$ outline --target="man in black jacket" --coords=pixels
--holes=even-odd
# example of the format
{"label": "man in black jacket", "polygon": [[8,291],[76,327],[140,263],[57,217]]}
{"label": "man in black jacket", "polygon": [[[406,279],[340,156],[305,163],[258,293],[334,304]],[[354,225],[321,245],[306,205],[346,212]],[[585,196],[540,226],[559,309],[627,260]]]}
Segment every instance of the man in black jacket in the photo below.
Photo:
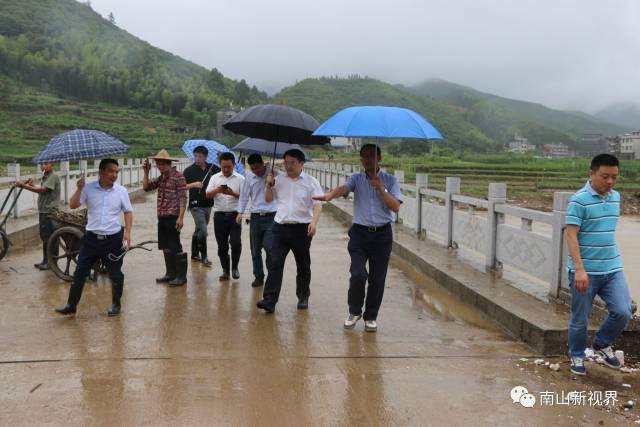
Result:
{"label": "man in black jacket", "polygon": [[192,237],[191,252],[191,261],[201,262],[205,267],[211,267],[212,263],[208,260],[207,245],[207,230],[214,201],[206,197],[206,188],[211,177],[220,171],[220,168],[212,164],[208,164],[206,160],[208,156],[208,149],[203,146],[198,146],[193,150],[194,158],[194,164],[186,168],[183,173],[187,183],[187,188],[189,191],[189,209],[193,217],[195,224],[195,230]]}

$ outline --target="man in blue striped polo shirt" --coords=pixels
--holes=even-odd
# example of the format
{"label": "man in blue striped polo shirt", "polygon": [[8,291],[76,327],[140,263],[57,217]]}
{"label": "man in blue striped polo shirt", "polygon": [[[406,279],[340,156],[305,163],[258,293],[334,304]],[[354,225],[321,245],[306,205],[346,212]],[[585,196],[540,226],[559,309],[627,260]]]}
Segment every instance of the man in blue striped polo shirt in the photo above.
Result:
{"label": "man in blue striped polo shirt", "polygon": [[630,291],[624,274],[619,251],[615,241],[616,226],[620,213],[620,194],[613,189],[619,174],[619,162],[615,156],[608,154],[600,154],[592,159],[588,183],[573,195],[568,205],[566,217],[566,238],[570,255],[568,260],[569,280],[572,295],[571,306],[571,316],[568,334],[571,372],[578,375],[585,375],[584,359],[587,342],[587,333],[588,319],[594,297],[598,295],[605,301],[609,314],[595,335],[592,345],[594,352],[603,358],[605,365],[615,369],[621,366],[611,346],[614,341],[624,329],[632,314]]}

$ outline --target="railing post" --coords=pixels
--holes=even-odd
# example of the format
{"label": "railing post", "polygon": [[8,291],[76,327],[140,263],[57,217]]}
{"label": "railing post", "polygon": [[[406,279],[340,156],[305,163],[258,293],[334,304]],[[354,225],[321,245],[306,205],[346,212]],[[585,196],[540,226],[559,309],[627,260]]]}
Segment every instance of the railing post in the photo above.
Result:
{"label": "railing post", "polygon": [[446,240],[448,249],[453,247],[453,236],[454,218],[455,204],[452,199],[453,195],[460,193],[460,177],[446,177],[445,186],[446,197],[445,200],[445,205],[447,212],[447,217],[446,221],[447,227],[447,238]]}
{"label": "railing post", "polygon": [[99,165],[101,160],[94,160],[93,164],[93,168],[97,170],[99,169]]}
{"label": "railing post", "polygon": [[70,194],[70,188],[69,190],[70,182],[70,166],[69,161],[60,162],[60,171],[63,175],[64,189],[63,195],[64,199],[64,203],[67,204],[69,200]]}
{"label": "railing post", "polygon": [[[16,181],[20,180],[21,173],[20,168],[20,164],[16,162],[7,164],[8,176],[14,178],[15,182]],[[19,215],[18,196],[18,192],[16,188],[13,193],[13,200],[15,204],[11,214],[12,217],[17,218]]]}
{"label": "railing post", "polygon": [[133,171],[134,159],[127,159],[128,172],[129,180],[128,185],[131,186],[132,186],[133,182]]}
{"label": "railing post", "polygon": [[549,295],[552,298],[558,298],[564,275],[563,267],[565,260],[565,241],[564,237],[566,212],[568,203],[573,193],[569,192],[554,192],[553,209],[552,242],[552,269],[550,282]]}
{"label": "railing post", "polygon": [[422,211],[423,197],[420,190],[426,190],[428,187],[428,174],[421,173],[417,173],[416,176],[416,233],[421,235],[422,231]]}
{"label": "railing post", "polygon": [[88,164],[87,160],[80,160],[79,163],[79,171],[81,175],[84,171],[85,175],[88,167],[87,164]]}
{"label": "railing post", "polygon": [[117,159],[120,171],[121,171],[119,174],[120,185],[124,186],[124,177],[122,171],[124,168],[125,164],[124,159],[120,158],[121,159]]}
{"label": "railing post", "polygon": [[141,182],[141,159],[137,158],[136,160],[135,158],[136,172],[137,177],[136,180],[136,186],[139,186]]}
{"label": "railing post", "polygon": [[[394,175],[399,185],[402,186],[404,183],[404,171],[402,170],[394,170]],[[395,222],[398,223],[400,222],[400,214],[399,213],[395,214],[394,213],[395,218]]]}
{"label": "railing post", "polygon": [[504,204],[506,200],[507,187],[505,183],[490,183],[488,189],[487,235],[488,243],[486,247],[485,263],[485,267],[489,269],[498,269],[497,252],[497,237],[499,224],[504,223],[504,215],[496,212],[495,207],[499,204]]}

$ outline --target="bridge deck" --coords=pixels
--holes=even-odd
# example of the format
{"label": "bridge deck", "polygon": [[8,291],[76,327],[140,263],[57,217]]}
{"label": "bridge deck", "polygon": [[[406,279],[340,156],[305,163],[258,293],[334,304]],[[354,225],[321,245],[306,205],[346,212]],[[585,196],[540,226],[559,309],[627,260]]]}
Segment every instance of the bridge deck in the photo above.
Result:
{"label": "bridge deck", "polygon": [[[345,227],[328,213],[324,215],[312,245],[312,292],[309,311],[296,311],[294,257],[288,260],[281,301],[274,315],[266,315],[254,307],[262,291],[252,289],[247,225],[243,225],[242,279],[226,283],[218,282],[219,268],[190,267],[187,287],[172,289],[153,283],[161,268],[161,253],[133,252],[125,259],[126,282],[122,317],[107,318],[105,312],[110,302],[109,281],[88,282],[76,319],[58,318],[52,310],[66,301],[68,285],[55,279],[51,273],[35,271],[32,266],[39,256],[39,249],[13,249],[0,264],[0,425],[66,424],[169,425],[512,425],[520,419],[526,424],[575,425],[577,420],[615,425],[633,420],[616,410],[611,413],[593,408],[557,406],[529,409],[512,403],[508,394],[514,386],[523,385],[538,397],[541,391],[618,390],[620,400],[638,393],[621,387],[622,375],[590,366],[595,375],[582,381],[572,381],[565,362],[558,373],[535,365],[527,347],[508,338],[488,320],[421,275],[391,267],[377,334],[365,333],[361,322],[353,331],[343,331],[349,265]],[[155,238],[154,202],[150,197],[146,203],[136,204],[134,241]],[[193,224],[189,217],[182,241],[187,246]]]}

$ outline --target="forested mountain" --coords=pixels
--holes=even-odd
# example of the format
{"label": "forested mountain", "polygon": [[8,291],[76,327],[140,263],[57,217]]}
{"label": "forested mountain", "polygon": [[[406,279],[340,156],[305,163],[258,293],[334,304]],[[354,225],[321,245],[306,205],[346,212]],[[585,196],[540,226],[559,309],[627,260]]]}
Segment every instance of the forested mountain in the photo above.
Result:
{"label": "forested mountain", "polygon": [[[325,120],[338,110],[353,105],[379,105],[402,106],[419,112],[440,130],[445,137],[445,141],[437,147],[453,150],[465,150],[483,152],[488,152],[502,149],[502,145],[486,135],[474,125],[470,123],[458,112],[445,103],[426,97],[412,94],[398,87],[374,79],[352,76],[348,78],[329,78],[307,79],[283,90],[274,97],[276,101],[307,111],[321,121]],[[426,152],[429,146],[426,142],[416,141],[407,141],[395,147],[405,153]]]}
{"label": "forested mountain", "polygon": [[601,133],[605,135],[614,135],[625,131],[625,128],[581,112],[554,110],[539,104],[505,98],[481,92],[471,88],[440,80],[429,80],[405,90],[418,95],[428,96],[447,103],[461,112],[464,118],[475,125],[491,138],[504,143],[509,141],[515,133],[525,136],[532,142],[538,145],[551,142],[566,142],[574,146],[583,133]]}
{"label": "forested mountain", "polygon": [[197,127],[215,124],[215,112],[230,105],[245,106],[266,101],[267,95],[243,81],[238,82],[226,78],[216,69],[209,70],[152,46],[121,29],[92,10],[90,5],[71,0],[0,0],[0,72],[21,83],[49,92],[86,101],[99,101],[111,104],[147,109],[181,118]]}

